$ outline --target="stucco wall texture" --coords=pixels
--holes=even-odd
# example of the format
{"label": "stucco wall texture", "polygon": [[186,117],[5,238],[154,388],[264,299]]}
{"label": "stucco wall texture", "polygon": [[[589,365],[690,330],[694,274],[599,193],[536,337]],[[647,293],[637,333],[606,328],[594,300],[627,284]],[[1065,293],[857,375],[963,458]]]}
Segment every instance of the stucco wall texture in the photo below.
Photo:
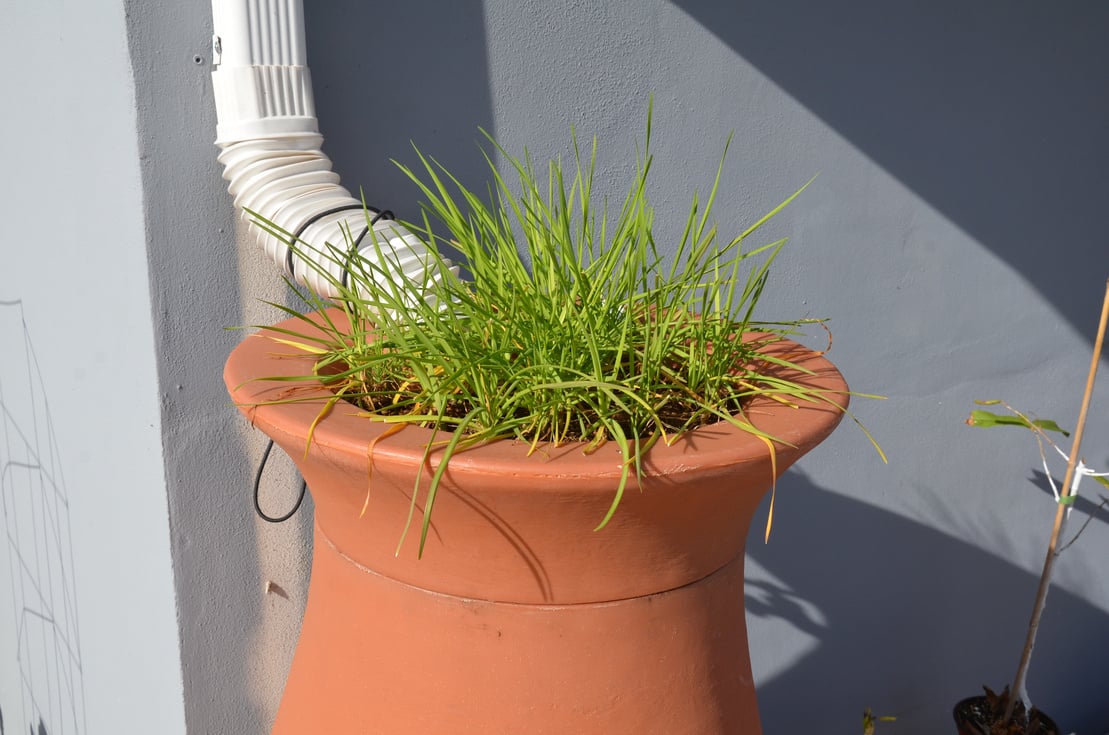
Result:
{"label": "stucco wall texture", "polygon": [[[339,0],[306,4],[309,55],[325,146],[347,186],[402,216],[416,216],[418,197],[389,161],[412,161],[411,140],[477,186],[482,183],[479,125],[515,152],[526,145],[537,160],[569,152],[570,127],[599,141],[600,182],[618,198],[644,131],[648,96],[654,94],[652,197],[663,248],[679,232],[693,189],[708,190],[727,136],[734,132],[716,207],[721,231],[737,232],[818,173],[815,183],[773,223],[770,234],[789,237],[760,310],[763,318],[831,317],[834,360],[857,391],[886,395],[886,401],[857,399],[853,408],[890,456],[884,466],[862,433],[847,423],[779,483],[772,541],[763,545],[759,522],[748,540],[747,620],[764,728],[768,733],[857,732],[863,707],[899,717],[886,731],[914,735],[951,731],[950,708],[958,700],[1013,677],[1054,510],[1030,436],[963,425],[974,399],[1000,398],[1073,427],[1109,263],[1102,219],[1109,161],[1109,6],[1099,2],[849,2],[649,0],[633,3],[431,0],[386,4]],[[153,529],[138,554],[172,552],[174,595],[168,591],[169,569],[148,584],[162,606],[176,603],[181,678],[149,685],[182,707],[189,733],[264,733],[272,722],[306,596],[312,508],[279,527],[257,520],[249,502],[250,481],[264,443],[229,404],[220,379],[224,357],[243,334],[223,327],[277,320],[261,299],[284,299],[278,272],[237,222],[215,159],[208,0],[161,3],[103,0],[95,6],[117,25],[102,40],[114,54],[124,32],[134,81],[133,118],[122,112],[99,124],[123,138],[114,160],[138,173],[107,173],[97,152],[74,145],[69,163],[99,176],[61,199],[113,192],[133,198],[99,202],[96,212],[115,210],[136,232],[126,246],[103,226],[59,239],[93,253],[127,252],[81,303],[82,313],[117,313],[120,288],[146,291],[128,300],[138,329],[130,332],[127,363],[142,372],[135,406],[158,401],[155,418],[117,413],[119,442],[160,432],[160,446],[139,458],[147,495],[168,503],[168,538],[156,508],[110,511]],[[1031,696],[1069,732],[1099,734],[1109,730],[1109,516],[1102,512],[1060,560],[1028,683]],[[1094,467],[1109,467],[1109,376],[1103,375],[1088,426],[1084,458]],[[89,563],[81,610],[107,606],[149,583],[104,584],[116,571]],[[267,502],[278,510],[295,497],[296,478],[286,462],[266,477]],[[171,710],[164,729],[155,721],[79,732],[170,732],[179,726]],[[27,291],[60,316],[68,306],[45,281]],[[51,260],[46,247],[19,258],[23,283]],[[7,119],[5,136],[41,143],[47,134]],[[107,624],[87,631],[102,656],[120,634]],[[177,653],[165,624],[132,626]],[[80,135],[86,115],[51,117],[64,135]],[[117,92],[126,75],[116,70],[88,82]],[[1088,484],[1077,514],[1093,510],[1096,494]],[[3,246],[5,253],[26,252],[26,235]],[[75,457],[77,440],[69,438],[61,454]],[[71,177],[59,161],[54,179]]]}

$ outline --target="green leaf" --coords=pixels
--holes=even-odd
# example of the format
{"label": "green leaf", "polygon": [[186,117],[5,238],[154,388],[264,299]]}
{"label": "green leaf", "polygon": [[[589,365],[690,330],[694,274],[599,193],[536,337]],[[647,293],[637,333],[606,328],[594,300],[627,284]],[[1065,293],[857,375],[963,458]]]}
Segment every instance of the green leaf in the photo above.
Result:
{"label": "green leaf", "polygon": [[1070,433],[1057,425],[1057,423],[1051,420],[1043,419],[1032,421],[1035,426],[1043,430],[1059,433],[1066,437],[1070,437]]}
{"label": "green leaf", "polygon": [[988,411],[976,409],[971,411],[970,417],[967,421],[968,425],[983,427],[1006,426],[1020,426],[1025,428],[1029,428],[1029,423],[1016,416],[1002,415],[996,414]]}
{"label": "green leaf", "polygon": [[[1044,431],[1056,432],[1069,437],[1069,432],[1059,427],[1055,421],[1044,419],[1030,420],[1022,416],[1002,415],[979,409],[971,410],[970,418],[966,421],[968,425],[981,427],[1010,426],[1016,426],[1029,429],[1037,428]],[[981,405],[993,405],[990,403],[975,402]]]}

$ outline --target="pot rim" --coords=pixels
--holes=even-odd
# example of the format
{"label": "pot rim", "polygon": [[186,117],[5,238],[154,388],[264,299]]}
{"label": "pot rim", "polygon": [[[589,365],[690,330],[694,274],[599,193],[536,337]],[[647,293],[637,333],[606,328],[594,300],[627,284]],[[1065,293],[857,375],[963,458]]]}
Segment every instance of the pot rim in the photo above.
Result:
{"label": "pot rim", "polygon": [[[308,429],[334,394],[319,381],[297,382],[297,402],[266,404],[286,396],[292,384],[268,379],[311,375],[314,356],[278,342],[264,328],[243,340],[231,353],[223,374],[232,399],[253,425],[266,431],[307,436]],[[810,388],[825,391],[831,403],[806,403],[794,408],[761,396],[753,400],[745,410],[755,427],[774,438],[780,470],[801,455],[800,447],[809,448],[828,436],[841,420],[849,402],[848,385],[836,367],[822,355],[790,340],[782,340],[765,351],[772,355],[788,355],[813,375],[790,371],[788,377]],[[506,461],[520,465],[519,477],[529,479],[567,476],[564,457],[576,457],[582,464],[581,476],[609,480],[621,476],[623,460],[614,441],[587,455],[580,440],[559,445],[541,443],[533,453],[528,443],[507,438],[456,452],[450,460],[451,474],[499,471]],[[766,444],[755,435],[722,420],[693,429],[668,445],[660,440],[643,458],[644,475],[651,478],[766,460]],[[366,418],[364,410],[343,399],[314,427],[312,446],[344,453],[362,451],[391,425]],[[424,462],[426,444],[434,438],[434,430],[410,425],[375,444],[374,458],[416,467]],[[313,331],[302,320],[293,318],[273,326]],[[432,457],[441,456],[442,449],[433,451]]]}
{"label": "pot rim", "polygon": [[[772,456],[762,440],[723,421],[690,431],[672,445],[657,444],[644,456],[642,476],[629,471],[623,495],[617,494],[625,461],[614,441],[586,456],[580,442],[530,453],[528,443],[506,440],[467,449],[452,455],[434,502],[434,520],[428,517],[418,499],[429,497],[432,472],[425,460],[425,445],[433,431],[412,426],[374,443],[390,426],[366,419],[356,406],[341,400],[315,427],[311,453],[304,452],[308,430],[333,394],[318,381],[302,383],[312,400],[275,405],[238,406],[251,422],[292,455],[316,498],[316,528],[333,546],[361,566],[418,588],[467,598],[526,604],[599,604],[676,589],[706,577],[741,555],[751,515],[777,475],[830,434],[842,418],[847,386],[833,364],[808,349],[797,360],[815,373],[804,382],[820,390],[837,391],[835,404],[808,404],[794,409],[767,398],[748,407],[756,426],[781,440]],[[314,357],[268,338],[264,333],[246,338],[229,357],[224,375],[232,396],[240,405],[280,399],[291,383],[259,380],[264,377],[311,375]],[[422,561],[415,540],[397,546],[414,511],[422,515],[429,531]],[[593,531],[617,501],[621,505],[601,534]],[[787,341],[776,346],[779,351],[804,349]]]}

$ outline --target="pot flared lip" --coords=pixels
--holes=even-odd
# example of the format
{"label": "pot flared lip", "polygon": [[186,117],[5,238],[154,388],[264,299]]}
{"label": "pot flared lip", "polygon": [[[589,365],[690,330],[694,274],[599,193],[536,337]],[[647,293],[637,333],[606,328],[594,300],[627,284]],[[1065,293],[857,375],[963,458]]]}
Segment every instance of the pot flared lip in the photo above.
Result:
{"label": "pot flared lip", "polygon": [[[274,339],[282,335],[264,328],[243,340],[232,352],[225,366],[224,379],[234,403],[255,426],[274,438],[307,440],[309,430],[334,394],[317,379],[289,382],[288,378],[312,375],[315,356]],[[822,393],[827,401],[803,402],[795,407],[767,398],[755,398],[744,412],[755,427],[775,439],[777,463],[783,468],[828,436],[840,422],[849,400],[847,383],[834,365],[821,354],[788,339],[773,344],[765,351],[793,362],[810,373],[783,370],[783,376]],[[450,460],[450,473],[504,473],[506,464],[521,479],[565,478],[577,476],[607,481],[622,475],[624,458],[613,441],[586,455],[582,441],[562,444],[540,443],[534,450],[529,443],[506,438],[457,452]],[[344,400],[337,401],[312,431],[312,445],[321,450],[364,457],[373,441],[373,459],[414,466],[424,463],[427,443],[446,439],[450,435],[413,425],[382,438],[392,425],[368,419],[364,410]],[[768,447],[759,437],[723,420],[694,429],[670,444],[658,441],[644,457],[644,476],[660,477],[766,461]],[[313,330],[304,320],[294,318],[275,325],[272,329],[296,329],[307,335]],[[294,385],[296,401],[272,403],[288,399]],[[439,448],[432,453],[432,461],[443,452]]]}

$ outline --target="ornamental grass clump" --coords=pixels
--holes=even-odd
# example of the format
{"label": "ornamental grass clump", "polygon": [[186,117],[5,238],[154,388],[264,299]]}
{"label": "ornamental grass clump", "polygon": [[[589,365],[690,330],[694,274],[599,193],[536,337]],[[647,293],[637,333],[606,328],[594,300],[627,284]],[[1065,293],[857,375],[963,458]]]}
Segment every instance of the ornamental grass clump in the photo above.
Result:
{"label": "ornamental grass clump", "polygon": [[[341,295],[333,303],[301,291],[301,296],[322,315],[310,318],[289,307],[275,306],[324,330],[322,338],[281,329],[278,340],[318,356],[315,373],[304,380],[321,380],[335,393],[317,422],[341,399],[361,407],[368,419],[394,425],[382,437],[414,424],[432,430],[426,453],[442,450],[426,496],[420,547],[422,551],[438,486],[453,454],[486,442],[513,438],[532,447],[580,442],[586,454],[614,441],[622,455],[622,475],[611,506],[596,528],[604,527],[616,510],[631,474],[642,475],[644,456],[657,441],[667,442],[705,423],[725,420],[762,438],[773,453],[772,440],[748,421],[743,409],[751,397],[768,396],[783,403],[824,402],[838,406],[830,397],[780,377],[783,368],[802,370],[794,364],[760,351],[803,323],[754,321],[754,312],[783,239],[750,247],[749,238],[801,192],[796,192],[737,236],[722,239],[711,218],[724,160],[704,201],[694,195],[674,257],[667,257],[657,244],[645,189],[652,164],[650,120],[628,193],[617,210],[593,191],[597,141],[585,156],[573,135],[573,165],[565,169],[558,159],[538,171],[527,154],[514,158],[486,134],[493,150],[483,150],[492,180],[480,195],[417,149],[418,166],[397,165],[418,186],[424,198],[421,222],[403,223],[428,244],[428,261],[415,268],[400,262],[380,239],[374,242],[374,258],[352,257],[350,243],[310,246],[260,218],[259,224],[300,252],[314,251],[342,264],[345,275],[337,278],[321,265],[313,266]],[[460,278],[439,250],[445,243],[461,254],[468,279]],[[509,177],[502,176],[492,154],[499,153]]]}

